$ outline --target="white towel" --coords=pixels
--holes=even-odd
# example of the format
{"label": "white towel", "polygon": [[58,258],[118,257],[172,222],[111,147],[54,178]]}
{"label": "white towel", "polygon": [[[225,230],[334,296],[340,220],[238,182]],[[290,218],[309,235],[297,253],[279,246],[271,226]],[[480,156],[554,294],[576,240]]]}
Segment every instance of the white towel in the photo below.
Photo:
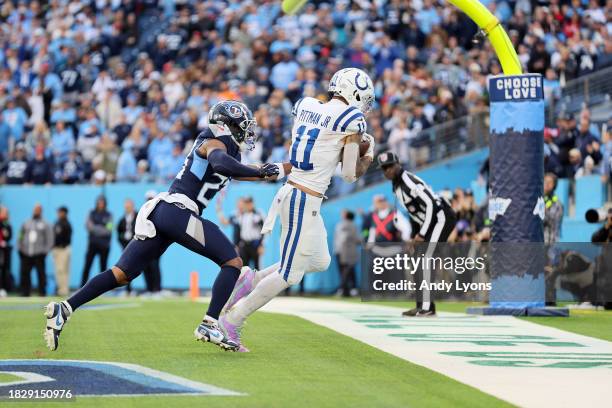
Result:
{"label": "white towel", "polygon": [[286,184],[282,187],[281,187],[275,196],[269,210],[261,231],[262,234],[266,234],[272,231],[274,227],[276,219],[279,214],[280,208],[285,200],[288,196],[291,191],[295,188],[289,184]]}
{"label": "white towel", "polygon": [[181,203],[188,209],[198,215],[199,211],[197,204],[184,194],[171,194],[167,192],[162,192],[144,204],[140,209],[137,216],[135,226],[135,239],[143,240],[147,238],[153,238],[156,234],[156,228],[152,221],[147,219],[161,200],[169,203]]}

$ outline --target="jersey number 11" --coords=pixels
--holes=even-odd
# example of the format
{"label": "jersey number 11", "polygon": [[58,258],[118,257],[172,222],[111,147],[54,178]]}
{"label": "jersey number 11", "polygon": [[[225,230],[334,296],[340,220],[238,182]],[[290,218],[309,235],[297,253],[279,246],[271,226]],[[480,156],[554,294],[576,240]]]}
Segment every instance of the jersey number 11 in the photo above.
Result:
{"label": "jersey number 11", "polygon": [[[317,128],[312,128],[306,132],[306,126],[303,125],[297,128],[297,136],[292,145],[290,162],[294,168],[295,167],[305,171],[313,170],[314,168],[313,164],[310,160],[311,152],[318,137],[321,129]],[[306,140],[306,147],[304,148],[302,160],[300,161],[297,160],[298,148],[302,141],[303,137],[305,134],[309,137]]]}

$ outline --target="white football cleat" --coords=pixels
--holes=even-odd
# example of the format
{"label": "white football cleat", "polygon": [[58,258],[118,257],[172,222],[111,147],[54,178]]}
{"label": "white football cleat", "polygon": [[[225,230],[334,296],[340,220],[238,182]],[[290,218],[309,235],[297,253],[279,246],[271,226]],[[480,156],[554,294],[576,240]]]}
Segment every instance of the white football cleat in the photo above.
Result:
{"label": "white football cleat", "polygon": [[240,345],[233,342],[226,337],[220,330],[217,323],[206,321],[202,321],[196,329],[195,328],[194,335],[196,340],[204,342],[210,342],[220,347],[225,350],[232,351],[236,351],[239,349]]}
{"label": "white football cleat", "polygon": [[70,318],[72,311],[71,306],[65,301],[60,303],[56,302],[51,302],[43,309],[45,310],[44,314],[47,318],[46,325],[44,332],[44,338],[48,348],[52,351],[56,350],[59,345],[59,336],[64,326]]}

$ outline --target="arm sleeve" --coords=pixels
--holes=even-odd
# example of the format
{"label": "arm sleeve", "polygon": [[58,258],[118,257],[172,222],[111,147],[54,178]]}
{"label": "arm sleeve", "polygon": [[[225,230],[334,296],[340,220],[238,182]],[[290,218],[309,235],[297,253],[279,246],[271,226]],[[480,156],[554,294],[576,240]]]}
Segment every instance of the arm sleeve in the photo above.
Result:
{"label": "arm sleeve", "polygon": [[207,155],[207,159],[215,172],[230,177],[261,177],[259,169],[248,166],[242,164],[222,150],[220,149],[215,149]]}
{"label": "arm sleeve", "polygon": [[342,167],[341,171],[343,180],[349,183],[354,183],[357,179],[357,165],[359,158],[359,144],[351,142],[346,144],[345,143],[342,163]]}

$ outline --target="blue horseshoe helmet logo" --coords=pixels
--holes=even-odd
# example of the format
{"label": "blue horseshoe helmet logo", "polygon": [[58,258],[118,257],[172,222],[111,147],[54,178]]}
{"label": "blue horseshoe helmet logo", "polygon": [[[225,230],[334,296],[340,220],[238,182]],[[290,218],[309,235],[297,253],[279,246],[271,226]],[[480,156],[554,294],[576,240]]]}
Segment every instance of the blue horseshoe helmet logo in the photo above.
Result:
{"label": "blue horseshoe helmet logo", "polygon": [[363,86],[360,85],[358,80],[361,75],[361,74],[359,71],[356,75],[355,80],[355,84],[357,88],[358,89],[362,91],[367,89],[368,87],[368,83],[366,78],[365,80],[365,85]]}

